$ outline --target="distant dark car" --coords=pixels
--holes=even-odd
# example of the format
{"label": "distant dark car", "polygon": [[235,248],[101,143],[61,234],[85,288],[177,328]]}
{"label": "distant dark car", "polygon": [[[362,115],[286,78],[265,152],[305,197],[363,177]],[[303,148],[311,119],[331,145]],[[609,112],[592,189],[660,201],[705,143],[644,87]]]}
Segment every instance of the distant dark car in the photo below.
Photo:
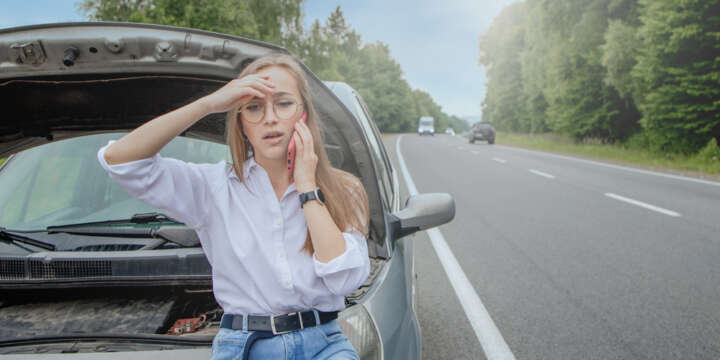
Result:
{"label": "distant dark car", "polygon": [[[97,149],[157,116],[210,92],[232,80],[250,60],[271,51],[287,51],[273,45],[227,35],[177,27],[124,23],[68,23],[48,24],[0,30],[0,62],[0,97],[8,105],[0,124],[0,158],[10,156],[0,167],[0,355],[11,354],[26,359],[189,359],[207,359],[223,311],[213,298],[211,268],[194,230],[163,215],[114,184],[97,162]],[[422,343],[415,307],[414,241],[407,235],[449,222],[455,215],[454,201],[449,194],[416,194],[401,202],[399,177],[383,147],[382,137],[359,95],[344,83],[322,83],[305,67],[315,108],[323,119],[324,144],[332,164],[361,178],[370,203],[368,250],[372,268],[368,281],[346,298],[346,308],[339,314],[338,323],[363,360],[421,358]],[[160,155],[194,163],[217,163],[231,160],[225,140],[225,114],[212,114],[197,122],[161,150]]]}
{"label": "distant dark car", "polygon": [[495,140],[495,130],[491,123],[486,121],[474,123],[468,135],[469,143],[473,143],[477,140],[481,140],[486,141],[490,144],[494,144]]}

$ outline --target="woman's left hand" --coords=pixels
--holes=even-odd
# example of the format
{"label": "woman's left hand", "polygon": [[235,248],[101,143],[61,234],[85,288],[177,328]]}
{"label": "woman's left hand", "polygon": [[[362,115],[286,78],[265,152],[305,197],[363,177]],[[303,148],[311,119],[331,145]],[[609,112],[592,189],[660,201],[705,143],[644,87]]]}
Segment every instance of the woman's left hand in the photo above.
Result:
{"label": "woman's left hand", "polygon": [[314,150],[314,141],[311,133],[306,124],[302,121],[297,121],[295,125],[295,134],[293,135],[295,139],[296,149],[295,165],[293,175],[295,184],[298,192],[301,193],[312,191],[317,188],[315,176],[318,159],[318,157]]}

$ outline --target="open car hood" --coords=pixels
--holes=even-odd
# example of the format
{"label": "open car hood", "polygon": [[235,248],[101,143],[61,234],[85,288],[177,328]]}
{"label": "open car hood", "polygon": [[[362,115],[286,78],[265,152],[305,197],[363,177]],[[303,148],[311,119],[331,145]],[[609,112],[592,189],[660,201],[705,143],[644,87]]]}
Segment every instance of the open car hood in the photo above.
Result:
{"label": "open car hood", "polygon": [[[272,51],[289,52],[283,48],[270,44],[233,36],[186,28],[144,24],[101,22],[48,24],[0,29],[0,98],[3,102],[3,115],[0,121],[0,157],[53,141],[94,133],[132,130],[143,123],[210,93],[237,76],[244,66],[255,58]],[[306,72],[315,107],[324,124],[325,145],[333,165],[360,177],[367,191],[371,210],[370,256],[387,257],[385,234],[386,230],[379,190],[368,145],[355,118],[310,70],[303,66]],[[225,142],[225,114],[211,114],[198,122],[181,135],[221,143]]]}

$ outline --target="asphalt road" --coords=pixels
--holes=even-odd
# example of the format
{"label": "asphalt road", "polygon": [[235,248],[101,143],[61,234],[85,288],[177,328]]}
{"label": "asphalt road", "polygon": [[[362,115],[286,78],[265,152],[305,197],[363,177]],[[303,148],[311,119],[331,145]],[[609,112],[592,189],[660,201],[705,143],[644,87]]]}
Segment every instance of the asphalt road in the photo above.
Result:
{"label": "asphalt road", "polygon": [[[470,144],[461,137],[404,135],[400,147],[409,171],[420,193],[449,192],[456,200],[456,220],[439,228],[448,244],[516,359],[720,359],[720,184],[702,183],[609,167],[542,153],[482,143]],[[424,359],[483,358],[483,349],[425,233],[416,234],[417,309],[423,336]],[[385,143],[407,196],[396,153],[397,136],[387,136]]]}

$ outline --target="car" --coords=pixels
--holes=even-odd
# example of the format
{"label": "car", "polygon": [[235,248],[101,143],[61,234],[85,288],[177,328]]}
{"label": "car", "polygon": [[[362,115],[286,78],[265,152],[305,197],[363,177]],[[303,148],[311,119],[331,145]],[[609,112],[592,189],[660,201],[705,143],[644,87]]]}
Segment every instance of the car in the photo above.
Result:
{"label": "car", "polygon": [[434,136],[435,131],[434,128],[434,118],[429,116],[423,116],[425,117],[420,117],[418,123],[418,135],[429,135]]}
{"label": "car", "polygon": [[495,130],[491,123],[487,121],[481,121],[473,124],[468,135],[468,139],[471,144],[478,140],[487,141],[488,144],[495,144]]}
{"label": "car", "polygon": [[[99,147],[157,116],[210,93],[234,78],[254,58],[270,52],[288,52],[282,47],[243,38],[193,29],[143,24],[94,22],[34,25],[0,30],[0,69],[0,94],[7,105],[0,126],[0,158],[10,156],[0,167],[0,354],[20,359],[41,359],[63,353],[62,359],[125,359],[129,357],[178,360],[209,357],[212,340],[217,331],[222,310],[213,298],[211,269],[193,230],[132,197],[110,180],[95,158]],[[421,358],[421,339],[415,305],[414,233],[449,222],[455,217],[455,203],[449,194],[418,194],[402,200],[397,173],[386,153],[380,134],[361,96],[345,83],[323,83],[305,67],[315,107],[323,120],[324,145],[334,166],[359,176],[367,192],[370,208],[368,248],[372,269],[367,282],[346,298],[346,307],[339,315],[340,327],[363,359]],[[231,161],[224,135],[225,114],[212,114],[198,121],[162,149],[161,155],[198,163]]]}
{"label": "car", "polygon": [[455,135],[455,132],[453,128],[447,128],[445,132],[447,134],[453,136]]}

